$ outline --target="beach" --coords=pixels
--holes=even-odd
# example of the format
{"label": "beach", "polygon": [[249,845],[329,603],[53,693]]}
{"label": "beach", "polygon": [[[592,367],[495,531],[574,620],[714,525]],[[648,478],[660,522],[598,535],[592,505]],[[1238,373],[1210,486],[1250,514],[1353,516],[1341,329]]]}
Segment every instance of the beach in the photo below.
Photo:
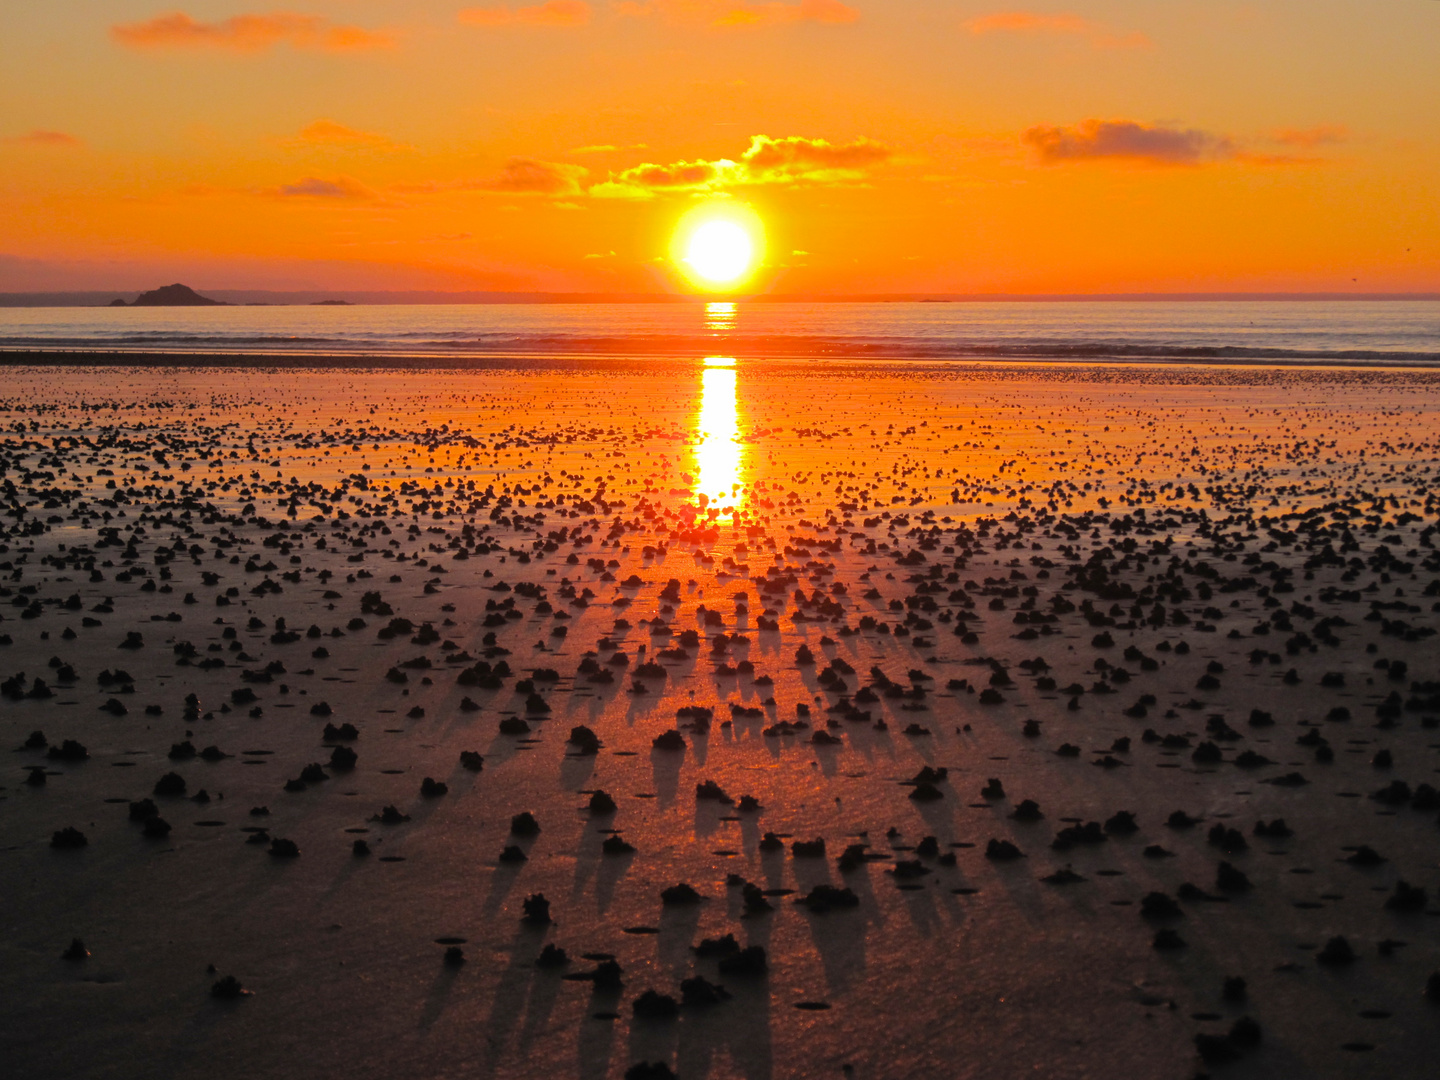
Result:
{"label": "beach", "polygon": [[32,1076],[411,1075],[616,1077],[649,1062],[688,1077],[1113,1075],[1118,1060],[1134,1075],[1415,1075],[1434,1043],[1436,758],[1436,377],[1427,370],[1158,364],[795,364],[717,357],[635,365],[341,366],[9,366],[6,375],[3,703],[3,985],[12,1061]]}

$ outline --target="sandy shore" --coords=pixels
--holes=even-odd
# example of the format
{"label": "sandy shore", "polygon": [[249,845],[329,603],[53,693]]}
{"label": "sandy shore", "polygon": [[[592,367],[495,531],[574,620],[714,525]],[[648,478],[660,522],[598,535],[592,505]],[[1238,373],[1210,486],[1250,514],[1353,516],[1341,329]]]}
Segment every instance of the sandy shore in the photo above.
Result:
{"label": "sandy shore", "polygon": [[1440,1025],[1436,838],[1440,799],[1439,556],[1440,376],[1422,371],[1183,365],[624,363],[550,365],[306,357],[304,371],[238,357],[4,357],[0,625],[0,785],[0,1045],[20,1076],[113,1077],[336,1074],[611,1078],[657,1062],[681,1077],[1078,1077],[1303,1076],[1421,1076]]}

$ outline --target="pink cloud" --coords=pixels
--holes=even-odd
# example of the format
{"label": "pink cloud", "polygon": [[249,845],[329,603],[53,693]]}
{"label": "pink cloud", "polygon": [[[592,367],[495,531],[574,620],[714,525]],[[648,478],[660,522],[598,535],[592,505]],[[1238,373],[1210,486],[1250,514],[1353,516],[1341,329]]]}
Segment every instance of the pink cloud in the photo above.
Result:
{"label": "pink cloud", "polygon": [[328,119],[320,119],[304,127],[294,139],[288,140],[285,144],[293,148],[326,146],[339,148],[382,151],[395,151],[413,148],[396,143],[384,134],[359,130]]}
{"label": "pink cloud", "polygon": [[999,32],[1018,33],[1085,33],[1089,27],[1088,21],[1076,15],[1063,14],[1049,15],[1015,11],[986,14],[967,21],[965,25],[973,35],[982,35]]}
{"label": "pink cloud", "polygon": [[9,145],[60,148],[75,148],[83,145],[83,141],[77,137],[64,132],[36,129],[22,135],[10,137],[0,140]]}
{"label": "pink cloud", "polygon": [[516,26],[573,27],[585,25],[591,17],[591,5],[583,0],[548,0],[539,4],[515,8],[501,7],[464,9],[459,14],[457,19],[464,24],[488,28]]}
{"label": "pink cloud", "polygon": [[857,22],[860,12],[839,0],[810,0],[755,2],[748,0],[621,0],[613,5],[618,13],[635,17],[660,16],[678,22],[700,22],[717,29],[727,29],[811,23],[829,25],[841,25]]}
{"label": "pink cloud", "polygon": [[294,183],[282,185],[270,193],[287,198],[305,198],[344,201],[374,201],[379,198],[375,192],[360,182],[349,177],[341,176],[331,179],[306,177]]}
{"label": "pink cloud", "polygon": [[214,23],[201,22],[184,13],[177,12],[155,17],[149,21],[111,26],[110,35],[118,44],[135,49],[211,49],[247,53],[262,52],[280,44],[289,44],[292,48],[333,52],[357,51],[387,47],[394,43],[389,36],[357,27],[331,24],[320,16],[281,12],[239,15]]}
{"label": "pink cloud", "polygon": [[1068,35],[1083,38],[1096,48],[1146,48],[1152,44],[1148,36],[1137,32],[1118,36],[1099,24],[1074,14],[1048,14],[1019,11],[989,13],[969,20],[964,25],[972,35],[981,36],[996,34],[1035,35]]}
{"label": "pink cloud", "polygon": [[1130,120],[1101,120],[1092,118],[1070,128],[1038,125],[1023,132],[1022,140],[1033,148],[1042,164],[1051,165],[1102,160],[1111,160],[1158,166],[1192,166],[1235,157],[1235,150],[1230,139],[1198,130],[1153,126]]}

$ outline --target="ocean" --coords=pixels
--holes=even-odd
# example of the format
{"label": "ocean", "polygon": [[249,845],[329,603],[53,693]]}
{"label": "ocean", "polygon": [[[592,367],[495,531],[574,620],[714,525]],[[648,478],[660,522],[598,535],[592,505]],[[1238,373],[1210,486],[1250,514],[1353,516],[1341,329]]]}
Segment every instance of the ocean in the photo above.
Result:
{"label": "ocean", "polygon": [[244,306],[205,308],[0,308],[0,349],[202,353],[365,355],[436,357],[652,356],[670,358],[714,355],[809,359],[960,359],[1388,364],[1429,365],[1440,363],[1440,301],[1007,302],[889,303],[681,302],[645,304],[549,304],[381,306]]}

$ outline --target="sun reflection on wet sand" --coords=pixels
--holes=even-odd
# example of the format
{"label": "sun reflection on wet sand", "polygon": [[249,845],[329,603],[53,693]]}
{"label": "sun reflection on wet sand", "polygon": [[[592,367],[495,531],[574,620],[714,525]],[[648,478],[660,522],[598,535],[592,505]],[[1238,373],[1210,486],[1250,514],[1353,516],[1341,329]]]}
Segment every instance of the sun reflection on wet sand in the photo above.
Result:
{"label": "sun reflection on wet sand", "polygon": [[730,357],[706,357],[702,374],[702,394],[697,426],[699,441],[695,448],[698,476],[696,487],[696,501],[701,510],[712,516],[733,519],[734,511],[743,494],[743,446],[737,440],[739,432],[736,395],[737,382],[736,361]]}

